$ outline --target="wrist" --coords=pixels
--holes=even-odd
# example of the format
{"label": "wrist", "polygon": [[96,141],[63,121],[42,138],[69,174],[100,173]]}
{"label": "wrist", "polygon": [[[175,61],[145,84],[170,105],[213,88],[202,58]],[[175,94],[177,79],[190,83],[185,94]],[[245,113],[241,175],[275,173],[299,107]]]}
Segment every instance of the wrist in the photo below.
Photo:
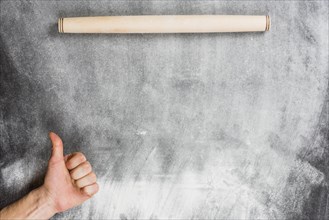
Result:
{"label": "wrist", "polygon": [[36,200],[37,206],[40,211],[41,209],[45,216],[49,216],[49,218],[56,214],[57,213],[55,204],[49,193],[46,188],[45,188],[42,186],[38,188],[30,192],[32,193]]}
{"label": "wrist", "polygon": [[55,213],[56,215],[56,210],[54,204],[55,204],[51,199],[47,191],[44,187],[40,187],[30,192],[28,195],[27,195],[21,199],[10,205],[1,210],[0,215],[0,219],[47,219],[51,218]]}

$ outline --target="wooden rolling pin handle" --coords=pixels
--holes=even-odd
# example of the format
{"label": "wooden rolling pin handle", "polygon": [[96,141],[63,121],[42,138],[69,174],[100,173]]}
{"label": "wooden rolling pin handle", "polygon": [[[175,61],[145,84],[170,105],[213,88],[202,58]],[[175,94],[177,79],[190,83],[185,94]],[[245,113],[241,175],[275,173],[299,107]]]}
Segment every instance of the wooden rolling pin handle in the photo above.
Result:
{"label": "wooden rolling pin handle", "polygon": [[270,31],[270,16],[257,16],[235,15],[185,15],[155,16],[148,15],[150,16],[114,16],[92,17],[81,17],[59,18],[58,23],[58,31],[61,33],[200,33],[223,32],[255,32]]}

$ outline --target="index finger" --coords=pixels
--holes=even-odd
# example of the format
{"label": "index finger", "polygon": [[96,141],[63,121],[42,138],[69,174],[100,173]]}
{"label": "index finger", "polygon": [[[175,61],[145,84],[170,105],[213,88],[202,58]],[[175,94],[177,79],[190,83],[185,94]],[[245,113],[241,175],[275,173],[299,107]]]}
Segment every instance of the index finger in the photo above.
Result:
{"label": "index finger", "polygon": [[86,157],[80,152],[77,152],[73,153],[67,156],[66,161],[65,163],[68,170],[71,170],[75,168],[82,163],[86,161]]}

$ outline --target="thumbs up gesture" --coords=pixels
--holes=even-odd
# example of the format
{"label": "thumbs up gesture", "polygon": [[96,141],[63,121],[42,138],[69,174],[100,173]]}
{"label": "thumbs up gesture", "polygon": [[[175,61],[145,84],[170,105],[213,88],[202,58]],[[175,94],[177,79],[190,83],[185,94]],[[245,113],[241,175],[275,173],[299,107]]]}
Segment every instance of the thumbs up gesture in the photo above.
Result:
{"label": "thumbs up gesture", "polygon": [[63,153],[63,143],[60,137],[52,132],[49,134],[52,144],[52,152],[48,164],[48,168],[43,186],[42,187],[49,197],[53,205],[55,212],[61,212],[81,204],[93,196],[98,191],[99,187],[96,181],[96,176],[92,169],[91,165],[83,154],[79,152],[74,153],[64,156]]}

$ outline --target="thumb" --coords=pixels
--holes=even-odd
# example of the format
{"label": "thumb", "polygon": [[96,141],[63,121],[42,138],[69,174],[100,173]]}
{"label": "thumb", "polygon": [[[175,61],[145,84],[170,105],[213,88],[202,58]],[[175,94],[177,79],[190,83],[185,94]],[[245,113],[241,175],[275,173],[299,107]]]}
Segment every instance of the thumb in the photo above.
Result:
{"label": "thumb", "polygon": [[49,135],[49,137],[52,143],[52,151],[51,158],[54,159],[63,159],[63,143],[60,137],[56,134],[52,132],[50,132]]}

